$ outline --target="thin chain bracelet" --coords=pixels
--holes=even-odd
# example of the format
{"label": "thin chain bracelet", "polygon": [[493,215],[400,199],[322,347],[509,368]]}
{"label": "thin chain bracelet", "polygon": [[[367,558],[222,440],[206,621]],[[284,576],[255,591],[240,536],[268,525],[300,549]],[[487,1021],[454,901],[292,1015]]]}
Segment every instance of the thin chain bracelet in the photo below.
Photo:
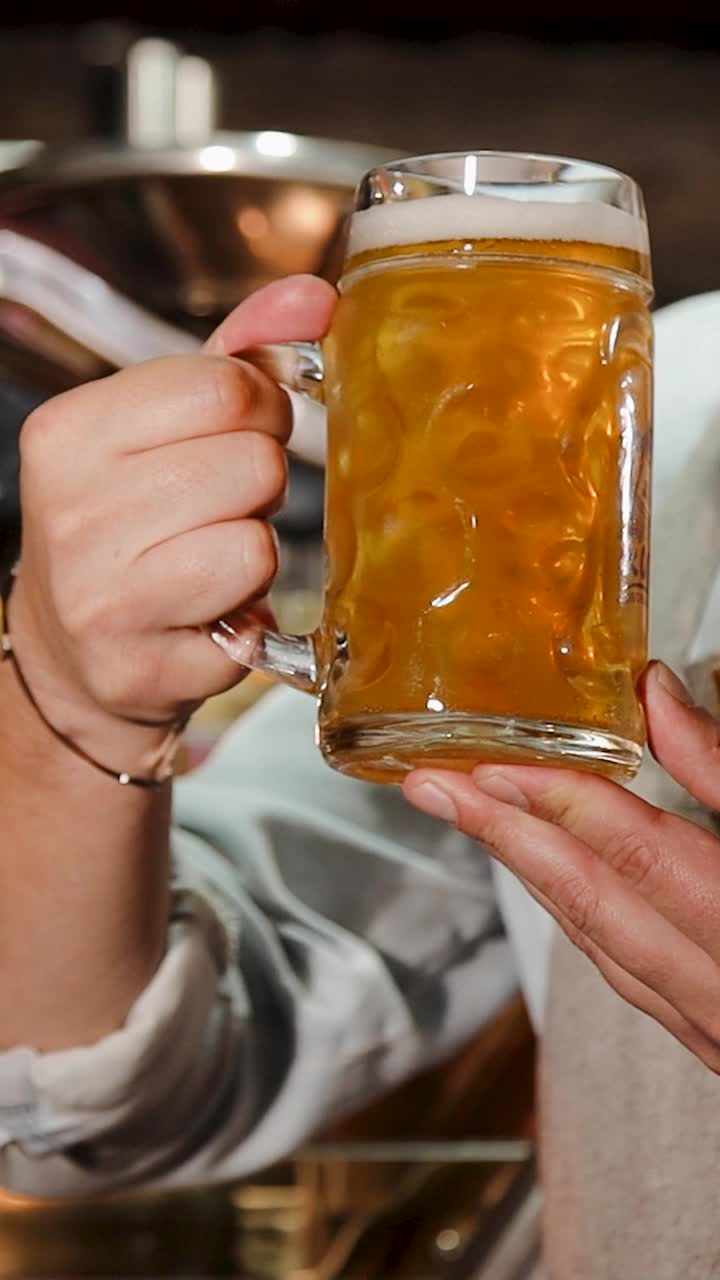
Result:
{"label": "thin chain bracelet", "polygon": [[[154,771],[150,776],[137,776],[125,770],[119,771],[101,763],[50,722],[38,704],[29,686],[11,639],[9,629],[7,604],[9,593],[8,588],[0,594],[0,660],[12,662],[17,681],[27,700],[34,709],[39,718],[53,736],[79,758],[123,786],[131,785],[139,788],[156,790],[160,788],[172,777],[174,760],[181,736],[190,717],[190,713],[173,721],[164,740],[152,754],[152,767]],[[130,722],[151,727],[154,722],[137,720]]]}

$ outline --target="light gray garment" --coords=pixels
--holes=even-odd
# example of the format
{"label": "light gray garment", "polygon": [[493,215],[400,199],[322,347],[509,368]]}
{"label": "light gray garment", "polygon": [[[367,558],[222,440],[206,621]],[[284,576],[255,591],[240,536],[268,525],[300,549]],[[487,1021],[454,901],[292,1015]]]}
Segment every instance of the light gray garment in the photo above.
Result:
{"label": "light gray garment", "polygon": [[468,838],[410,809],[396,789],[357,784],[329,770],[313,747],[314,703],[303,695],[282,690],[269,695],[230,732],[209,763],[177,786],[174,849],[177,884],[172,944],[159,972],[133,1009],[123,1030],[90,1047],[39,1056],[24,1048],[0,1056],[1,1182],[16,1190],[52,1195],[111,1188],[150,1177],[166,1185],[235,1177],[287,1153],[320,1126],[451,1050],[482,1024],[517,987],[516,973],[497,909],[488,856]]}

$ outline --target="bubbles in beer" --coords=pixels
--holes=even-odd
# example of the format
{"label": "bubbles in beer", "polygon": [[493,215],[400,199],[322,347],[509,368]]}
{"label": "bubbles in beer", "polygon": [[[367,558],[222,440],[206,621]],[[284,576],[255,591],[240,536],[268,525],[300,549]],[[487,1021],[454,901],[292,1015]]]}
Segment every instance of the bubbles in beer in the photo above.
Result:
{"label": "bubbles in beer", "polygon": [[388,479],[397,466],[402,445],[403,424],[397,406],[388,397],[383,414],[379,419],[375,406],[368,403],[359,410],[354,418],[354,427],[347,446],[347,465],[354,482],[364,492],[370,492]]}
{"label": "bubbles in beer", "polygon": [[363,506],[363,527],[360,531],[355,578],[364,581],[379,599],[386,599],[400,595],[417,610],[431,609],[434,597],[452,591],[464,581],[472,567],[462,515],[453,501],[443,494],[425,489],[408,490],[398,480],[391,488],[396,492],[374,495]]}
{"label": "bubbles in beer", "polygon": [[[374,689],[390,670],[394,659],[398,657],[398,633],[396,627],[376,598],[358,594],[346,599],[336,612],[336,620],[342,627],[345,638],[346,652],[343,657],[348,670],[346,678],[351,679],[354,688],[362,693],[363,698],[372,700]],[[358,635],[362,634],[362,646],[356,643]]]}
{"label": "bubbles in beer", "polygon": [[[380,710],[425,714],[433,698],[446,709],[595,726],[639,739],[641,732],[634,687],[645,653],[644,612],[623,603],[622,567],[617,552],[630,501],[619,489],[619,451],[648,427],[649,401],[634,390],[647,380],[650,333],[643,298],[611,274],[558,265],[558,245],[525,245],[533,259],[479,255],[461,270],[448,259],[436,260],[419,241],[448,234],[466,199],[454,196],[414,202],[384,219],[385,207],[360,215],[353,253],[382,244],[404,244],[403,256],[352,275],[339,307],[327,355],[328,381],[335,389],[330,408],[328,625],[347,634],[348,660],[333,689],[332,708],[345,718]],[[604,210],[602,245],[628,245],[629,227],[618,210]],[[567,232],[589,231],[588,211],[578,206],[564,216]],[[538,228],[535,206],[517,213],[525,233]],[[409,223],[418,207],[440,206],[422,213],[423,224]],[[418,243],[397,240],[411,224]],[[498,218],[497,201],[478,216]]]}
{"label": "bubbles in beer", "polygon": [[456,330],[447,322],[439,323],[438,316],[416,311],[407,304],[402,308],[395,306],[382,321],[377,332],[375,355],[378,394],[391,404],[404,423],[415,424],[419,418],[428,418],[447,387],[448,371],[454,356],[452,336]]}
{"label": "bubbles in beer", "polygon": [[[474,425],[469,428],[466,420],[463,427],[459,422],[461,405],[456,402],[452,416],[456,418],[455,432],[449,431],[445,438],[439,440],[438,447],[444,457],[444,472],[447,484],[456,490],[457,494],[474,505],[479,484],[506,483],[517,470],[520,451],[514,448],[511,433],[506,433],[488,426],[477,429]],[[439,431],[444,431],[446,416],[444,412],[435,424]]]}
{"label": "bubbles in beer", "polygon": [[327,522],[335,532],[332,538],[326,540],[326,574],[329,592],[336,596],[342,591],[351,577],[356,563],[358,535],[356,523],[353,519],[348,519],[347,511],[343,509],[343,501],[341,496],[337,498],[331,491],[327,496]]}

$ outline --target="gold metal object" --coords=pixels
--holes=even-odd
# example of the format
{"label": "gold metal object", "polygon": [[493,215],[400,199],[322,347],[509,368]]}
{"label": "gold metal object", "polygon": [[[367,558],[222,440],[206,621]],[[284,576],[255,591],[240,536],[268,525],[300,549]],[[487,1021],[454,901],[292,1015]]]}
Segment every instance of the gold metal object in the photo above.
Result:
{"label": "gold metal object", "polygon": [[87,1276],[235,1276],[247,1280],[472,1280],[489,1280],[493,1272],[482,1269],[519,1214],[525,1236],[534,1239],[526,1210],[536,1192],[530,1130],[534,1044],[521,1001],[513,998],[475,1039],[442,1067],[429,1071],[301,1150],[283,1164],[254,1175],[235,1186],[164,1192],[146,1191],[81,1202],[34,1202],[0,1193],[0,1277],[66,1280]]}

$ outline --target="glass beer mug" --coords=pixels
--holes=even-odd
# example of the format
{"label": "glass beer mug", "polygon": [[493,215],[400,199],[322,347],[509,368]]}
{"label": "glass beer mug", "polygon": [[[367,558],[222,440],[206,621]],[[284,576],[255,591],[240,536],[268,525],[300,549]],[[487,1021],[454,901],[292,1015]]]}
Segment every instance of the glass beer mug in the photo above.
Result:
{"label": "glass beer mug", "polygon": [[652,330],[648,307],[652,296],[648,235],[641,192],[631,179],[604,166],[544,156],[479,152],[410,158],[367,174],[358,190],[333,326],[314,362],[328,416],[325,534],[327,565],[323,621],[313,637],[284,637],[258,630],[237,634],[223,621],[213,631],[237,660],[312,691],[319,697],[318,743],[327,763],[354,777],[391,783],[421,764],[468,770],[479,761],[549,763],[629,779],[640,765],[645,727],[635,687],[646,660]]}

